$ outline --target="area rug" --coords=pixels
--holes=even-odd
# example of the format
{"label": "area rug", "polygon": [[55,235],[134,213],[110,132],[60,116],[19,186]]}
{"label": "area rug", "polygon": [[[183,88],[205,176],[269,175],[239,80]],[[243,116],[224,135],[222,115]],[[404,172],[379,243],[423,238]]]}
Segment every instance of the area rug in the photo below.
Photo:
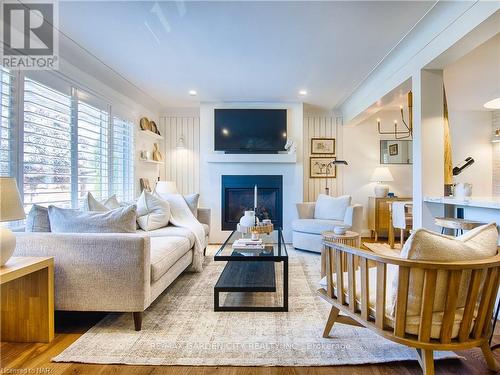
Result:
{"label": "area rug", "polygon": [[[292,250],[288,251],[290,258],[289,273],[290,287],[289,312],[213,312],[213,287],[225,264],[207,257],[203,273],[185,273],[160,296],[145,312],[142,331],[136,332],[133,328],[132,314],[109,314],[53,360],[57,362],[74,362],[108,364],[219,366],[318,366],[377,363],[408,360],[416,360],[416,351],[384,339],[367,329],[339,324],[334,325],[330,338],[322,338],[322,333],[329,311],[329,305],[315,295],[318,287],[320,264],[320,255]],[[274,302],[268,297],[230,296],[223,303],[235,303],[239,299],[257,302]],[[457,358],[453,352],[436,352],[436,358]]]}

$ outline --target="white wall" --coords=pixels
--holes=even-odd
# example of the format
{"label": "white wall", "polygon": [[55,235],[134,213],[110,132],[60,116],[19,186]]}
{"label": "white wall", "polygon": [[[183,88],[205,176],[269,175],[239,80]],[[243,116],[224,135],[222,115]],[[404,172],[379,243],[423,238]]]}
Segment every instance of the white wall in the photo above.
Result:
{"label": "white wall", "polygon": [[[370,181],[373,172],[375,168],[380,166],[380,139],[391,139],[378,134],[377,125],[377,118],[381,119],[382,126],[391,127],[395,119],[400,119],[399,111],[381,111],[357,125],[343,127],[343,157],[350,164],[345,167],[343,185],[345,194],[351,194],[354,203],[361,204],[364,206],[363,220],[364,236],[369,236],[367,214],[368,206],[368,198],[374,195],[374,189],[375,183]],[[394,181],[389,183],[390,191],[401,197],[412,197],[412,165],[406,165],[386,164],[394,177]]]}
{"label": "white wall", "polygon": [[452,145],[452,159],[454,167],[461,162],[467,157],[471,157],[476,161],[473,165],[466,169],[459,175],[454,177],[454,183],[463,182],[472,183],[473,187],[472,192],[474,196],[491,196],[493,183],[492,181],[493,171],[492,160],[493,162],[491,137],[492,131],[492,113],[488,111],[450,111],[449,116],[450,130]]}
{"label": "white wall", "polygon": [[[291,241],[291,221],[297,217],[295,204],[303,200],[303,159],[302,155],[303,123],[303,103],[262,103],[236,102],[234,103],[202,103],[200,109],[200,206],[211,208],[212,212],[212,223],[210,237],[210,243],[221,243],[226,239],[229,232],[221,230],[221,175],[283,175],[283,232],[286,242]],[[205,156],[214,152],[214,108],[287,108],[288,136],[296,141],[297,151],[297,162],[284,164],[276,163],[208,163]],[[230,158],[231,154],[226,156]]]}

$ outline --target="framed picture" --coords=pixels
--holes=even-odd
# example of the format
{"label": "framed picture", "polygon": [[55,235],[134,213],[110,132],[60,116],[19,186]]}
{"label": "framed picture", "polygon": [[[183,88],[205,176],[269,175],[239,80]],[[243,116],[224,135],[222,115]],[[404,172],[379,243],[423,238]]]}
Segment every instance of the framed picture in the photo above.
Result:
{"label": "framed picture", "polygon": [[335,154],[335,138],[312,138],[311,141],[311,154]]}
{"label": "framed picture", "polygon": [[390,156],[394,156],[398,155],[398,144],[396,143],[388,146]]}
{"label": "framed picture", "polygon": [[334,157],[310,157],[310,169],[309,178],[336,178],[336,165],[332,163],[337,159]]}

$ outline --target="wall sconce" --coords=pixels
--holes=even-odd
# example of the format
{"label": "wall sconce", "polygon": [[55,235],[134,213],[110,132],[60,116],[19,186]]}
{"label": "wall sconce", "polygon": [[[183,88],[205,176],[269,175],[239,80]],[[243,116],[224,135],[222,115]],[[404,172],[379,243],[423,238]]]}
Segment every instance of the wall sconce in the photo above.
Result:
{"label": "wall sconce", "polygon": [[176,148],[179,149],[184,149],[186,148],[184,138],[185,137],[181,135],[178,139],[176,144]]}
{"label": "wall sconce", "polygon": [[500,141],[500,128],[498,129],[496,129],[493,134],[491,141],[493,143],[499,143]]}

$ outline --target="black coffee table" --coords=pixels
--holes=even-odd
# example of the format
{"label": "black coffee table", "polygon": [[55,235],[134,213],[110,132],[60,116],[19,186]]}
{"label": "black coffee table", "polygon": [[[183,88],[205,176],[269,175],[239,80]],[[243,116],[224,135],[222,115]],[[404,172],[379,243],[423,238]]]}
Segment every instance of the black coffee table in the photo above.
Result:
{"label": "black coffee table", "polygon": [[[284,312],[288,311],[288,255],[280,228],[267,235],[261,235],[266,249],[252,250],[245,250],[233,249],[232,244],[244,235],[234,230],[229,237],[214,256],[214,261],[228,261],[214,288],[214,311],[247,311],[252,312],[261,311]],[[266,292],[273,293],[277,292],[275,263],[283,262],[283,306],[219,306],[219,292]]]}

